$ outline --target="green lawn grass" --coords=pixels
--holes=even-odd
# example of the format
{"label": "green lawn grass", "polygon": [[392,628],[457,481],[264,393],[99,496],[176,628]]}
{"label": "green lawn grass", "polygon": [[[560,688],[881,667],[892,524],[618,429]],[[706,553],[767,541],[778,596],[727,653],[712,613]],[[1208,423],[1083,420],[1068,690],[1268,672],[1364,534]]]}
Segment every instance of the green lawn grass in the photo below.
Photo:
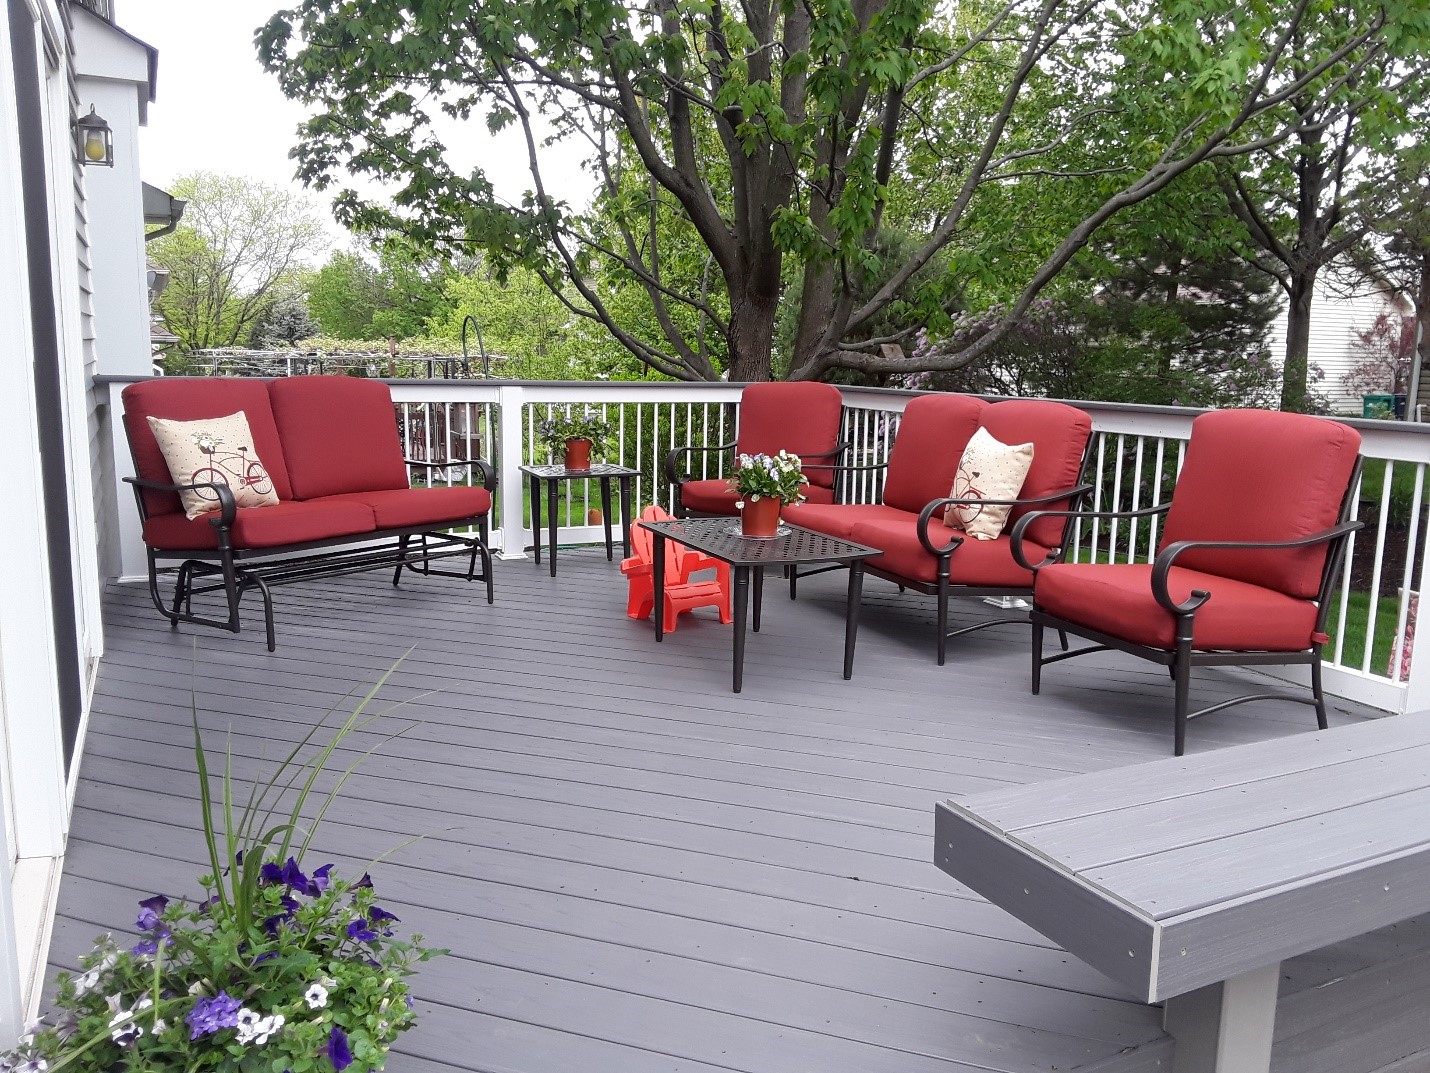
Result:
{"label": "green lawn grass", "polygon": [[[1345,628],[1345,641],[1340,660],[1346,666],[1359,667],[1364,656],[1370,607],[1370,593],[1353,592],[1348,595]],[[1398,612],[1398,600],[1393,597],[1381,597],[1377,605],[1375,636],[1372,646],[1369,669],[1372,674],[1385,676],[1394,643]],[[1338,626],[1340,613],[1340,596],[1337,592],[1332,598],[1327,628],[1332,637],[1332,643],[1325,648],[1329,654],[1335,651],[1335,632]]]}

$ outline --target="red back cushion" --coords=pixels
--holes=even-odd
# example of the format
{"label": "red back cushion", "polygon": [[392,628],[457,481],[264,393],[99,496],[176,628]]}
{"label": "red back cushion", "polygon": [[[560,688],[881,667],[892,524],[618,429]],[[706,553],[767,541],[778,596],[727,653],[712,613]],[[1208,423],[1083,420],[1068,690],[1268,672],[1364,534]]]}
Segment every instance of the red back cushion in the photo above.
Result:
{"label": "red back cushion", "polygon": [[[1196,418],[1163,533],[1162,546],[1181,540],[1291,540],[1325,530],[1337,522],[1359,450],[1360,434],[1342,423],[1304,415],[1260,410],[1227,410],[1204,414]],[[1295,550],[1191,550],[1177,559],[1177,565],[1257,584],[1303,599],[1316,595],[1326,556],[1326,544]]]}
{"label": "red back cushion", "polygon": [[960,459],[989,404],[973,396],[958,394],[929,394],[912,399],[903,412],[890,456],[883,497],[884,505],[918,513],[930,501],[949,496]]}
{"label": "red back cushion", "polygon": [[[833,457],[813,458],[809,456],[827,455],[838,444],[843,397],[835,386],[823,383],[791,382],[752,384],[743,389],[740,405],[737,451],[741,453],[773,455],[784,449],[815,465],[831,466],[836,461]],[[811,484],[833,487],[834,471],[826,469],[806,472]]]}
{"label": "red back cushion", "polygon": [[[1033,461],[1018,498],[1035,498],[1075,486],[1081,471],[1085,450],[1093,428],[1090,416],[1079,409],[1062,403],[1038,400],[1010,400],[988,406],[982,413],[981,426],[998,441],[1012,445],[1031,442],[1035,445]],[[1048,547],[1059,545],[1065,526],[1065,519],[1048,517],[1033,524],[1024,537]],[[1069,504],[1064,500],[1038,506],[1014,508],[1007,521],[1008,529],[1021,517],[1036,510],[1062,510]]]}
{"label": "red back cushion", "polygon": [[305,500],[333,494],[403,488],[410,486],[401,448],[395,412],[389,389],[382,382],[342,376],[302,376],[274,380],[268,385],[273,412],[284,447],[294,497]]}
{"label": "red back cushion", "polygon": [[[270,476],[280,500],[292,499],[294,495],[286,466],[285,455],[275,423],[266,385],[262,380],[238,378],[173,378],[154,379],[129,385],[123,390],[124,424],[134,457],[138,477],[171,484],[172,477],[146,418],[151,417],[185,421],[217,418],[243,411],[259,457]],[[143,491],[146,511],[150,517],[184,511],[176,492]]]}

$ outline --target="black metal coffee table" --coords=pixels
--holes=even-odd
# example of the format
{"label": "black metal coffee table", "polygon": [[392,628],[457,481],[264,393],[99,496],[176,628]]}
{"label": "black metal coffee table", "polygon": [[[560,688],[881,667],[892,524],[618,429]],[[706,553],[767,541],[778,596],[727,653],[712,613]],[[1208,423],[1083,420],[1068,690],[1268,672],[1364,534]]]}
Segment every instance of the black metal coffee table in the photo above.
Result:
{"label": "black metal coffee table", "polygon": [[734,636],[733,692],[742,690],[746,626],[751,572],[755,573],[753,630],[759,632],[764,570],[771,567],[819,563],[848,564],[849,580],[846,613],[843,678],[851,679],[865,560],[883,553],[876,549],[784,523],[773,538],[748,538],[741,536],[739,518],[719,517],[637,523],[653,533],[653,580],[656,641],[664,639],[664,585],[665,543],[667,538],[728,563],[732,567]]}
{"label": "black metal coffee table", "polygon": [[563,481],[593,479],[600,482],[605,541],[608,560],[613,560],[611,509],[611,480],[619,480],[622,518],[622,537],[623,555],[630,557],[629,525],[632,514],[631,483],[633,477],[639,476],[639,470],[613,464],[594,463],[587,469],[569,469],[564,465],[522,465],[519,470],[528,476],[530,487],[533,542],[535,563],[540,566],[542,555],[542,483],[546,484],[549,559],[551,576],[556,577],[558,483]]}

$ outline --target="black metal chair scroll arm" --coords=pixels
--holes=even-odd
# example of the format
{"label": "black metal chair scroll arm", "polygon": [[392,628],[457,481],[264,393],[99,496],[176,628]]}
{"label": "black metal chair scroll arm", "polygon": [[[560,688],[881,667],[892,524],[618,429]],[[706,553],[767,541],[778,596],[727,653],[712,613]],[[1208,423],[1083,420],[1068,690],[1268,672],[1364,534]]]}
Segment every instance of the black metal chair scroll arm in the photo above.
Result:
{"label": "black metal chair scroll arm", "polygon": [[[154,481],[137,477],[125,477],[124,481],[132,486],[142,523],[148,520],[148,513],[143,494],[145,490],[172,492],[207,489],[214,493],[219,503],[219,510],[206,519],[216,530],[229,614],[227,622],[190,614],[190,589],[193,579],[192,567],[180,571],[172,607],[168,607],[159,592],[157,562],[153,549],[146,548],[149,592],[154,605],[175,629],[181,620],[239,632],[238,603],[242,591],[233,559],[231,533],[237,512],[237,504],[231,488],[224,482],[201,482],[181,484]],[[183,603],[185,611],[178,610]]]}

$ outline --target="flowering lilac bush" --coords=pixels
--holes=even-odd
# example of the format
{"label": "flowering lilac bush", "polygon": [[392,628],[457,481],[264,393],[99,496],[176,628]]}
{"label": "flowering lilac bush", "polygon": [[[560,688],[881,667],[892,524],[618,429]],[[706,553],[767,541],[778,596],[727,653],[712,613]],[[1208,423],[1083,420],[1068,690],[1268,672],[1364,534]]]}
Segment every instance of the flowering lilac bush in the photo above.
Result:
{"label": "flowering lilac bush", "polygon": [[[335,877],[329,863],[305,872],[301,861],[312,832],[298,824],[317,780],[343,736],[370,723],[361,704],[325,747],[310,751],[310,733],[266,783],[255,788],[249,806],[235,813],[230,778],[224,773],[221,813],[229,822],[217,831],[204,753],[195,717],[195,750],[202,789],[200,801],[213,872],[198,880],[206,897],[196,903],[155,895],[140,902],[135,925],[140,937],[131,944],[104,935],[82,960],[79,975],[60,974],[55,1013],[30,1028],[15,1051],[0,1057],[0,1073],[106,1073],[118,1070],[170,1073],[209,1070],[285,1073],[362,1073],[383,1068],[389,1046],[414,1021],[408,979],[415,964],[445,952],[394,937],[398,917],[379,906],[368,874],[349,882]],[[319,820],[356,764],[344,771],[333,790],[319,798]],[[268,801],[286,799],[292,806],[276,819]]]}
{"label": "flowering lilac bush", "polygon": [[776,498],[784,505],[804,499],[801,488],[809,482],[802,470],[802,460],[797,455],[781,450],[777,455],[757,454],[741,454],[736,457],[734,468],[729,478],[729,487],[742,500],[738,505],[742,507],[744,499],[757,500],[766,497]]}

